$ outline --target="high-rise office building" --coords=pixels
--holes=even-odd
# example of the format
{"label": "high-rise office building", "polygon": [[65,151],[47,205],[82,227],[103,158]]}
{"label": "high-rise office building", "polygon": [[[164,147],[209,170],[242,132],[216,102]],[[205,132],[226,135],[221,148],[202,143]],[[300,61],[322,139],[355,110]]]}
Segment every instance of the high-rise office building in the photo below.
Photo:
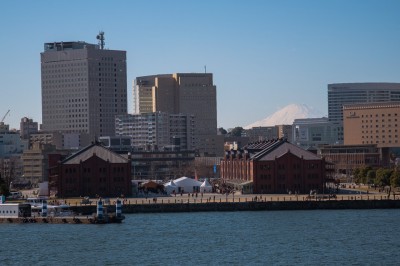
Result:
{"label": "high-rise office building", "polygon": [[335,124],[334,130],[337,137],[337,141],[342,145],[344,140],[343,135],[343,106],[347,104],[367,103],[388,102],[396,102],[400,101],[400,83],[340,83],[336,84],[328,84],[328,119]]}
{"label": "high-rise office building", "polygon": [[31,134],[37,133],[38,131],[38,123],[33,121],[33,119],[30,119],[26,117],[24,117],[21,119],[20,126],[20,135],[22,139],[27,139],[29,140]]}
{"label": "high-rise office building", "polygon": [[104,49],[104,36],[101,32],[98,37],[101,41],[99,45],[91,44],[84,42],[66,42],[44,43],[44,50],[41,54],[42,102],[42,131],[57,131],[69,133],[87,133],[92,140],[104,135],[115,135],[115,115],[127,114],[126,55],[125,51]]}
{"label": "high-rise office building", "polygon": [[137,77],[134,83],[135,113],[164,112],[178,114],[177,113],[194,115],[196,128],[195,135],[197,145],[196,148],[200,154],[219,155],[223,155],[223,141],[219,141],[217,134],[217,112],[216,87],[213,83],[213,75],[210,73],[178,73],[174,74],[168,74]]}
{"label": "high-rise office building", "polygon": [[328,116],[330,121],[341,122],[343,121],[343,106],[346,104],[367,103],[382,102],[396,102],[400,101],[400,83],[339,83],[337,84],[328,84]]}

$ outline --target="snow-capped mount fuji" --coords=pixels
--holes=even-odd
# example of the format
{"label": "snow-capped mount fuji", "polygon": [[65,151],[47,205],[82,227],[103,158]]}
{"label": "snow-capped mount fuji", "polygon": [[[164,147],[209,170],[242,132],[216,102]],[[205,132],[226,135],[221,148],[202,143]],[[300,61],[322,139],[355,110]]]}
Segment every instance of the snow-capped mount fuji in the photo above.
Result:
{"label": "snow-capped mount fuji", "polygon": [[295,119],[308,118],[320,118],[324,116],[322,113],[312,107],[310,107],[305,104],[291,104],[281,109],[269,116],[264,119],[255,122],[244,127],[245,129],[249,129],[255,127],[262,127],[280,125],[286,124],[287,125],[291,125]]}

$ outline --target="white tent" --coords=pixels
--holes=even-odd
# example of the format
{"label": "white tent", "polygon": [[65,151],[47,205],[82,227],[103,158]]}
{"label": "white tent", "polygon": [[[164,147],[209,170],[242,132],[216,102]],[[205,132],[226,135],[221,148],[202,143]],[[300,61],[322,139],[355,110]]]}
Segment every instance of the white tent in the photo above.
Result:
{"label": "white tent", "polygon": [[175,181],[170,180],[172,181],[167,182],[169,183],[164,184],[164,190],[165,190],[167,194],[171,194],[175,191],[177,194],[178,192],[178,186],[173,182]]}
{"label": "white tent", "polygon": [[174,181],[178,188],[178,192],[191,193],[200,191],[200,187],[202,184],[202,182],[200,182],[191,178],[187,177],[182,177],[175,180]]}
{"label": "white tent", "polygon": [[200,188],[200,192],[203,192],[208,193],[212,192],[212,185],[209,183],[207,179],[205,179],[205,181],[201,184]]}

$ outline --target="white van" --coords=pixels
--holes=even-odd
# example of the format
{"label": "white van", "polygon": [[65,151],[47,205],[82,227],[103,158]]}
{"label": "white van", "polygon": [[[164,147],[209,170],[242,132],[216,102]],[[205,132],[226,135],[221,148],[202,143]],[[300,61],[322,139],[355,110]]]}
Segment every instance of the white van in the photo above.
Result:
{"label": "white van", "polygon": [[22,198],[22,193],[18,191],[19,192],[10,192],[10,194],[9,198],[12,199],[18,199]]}

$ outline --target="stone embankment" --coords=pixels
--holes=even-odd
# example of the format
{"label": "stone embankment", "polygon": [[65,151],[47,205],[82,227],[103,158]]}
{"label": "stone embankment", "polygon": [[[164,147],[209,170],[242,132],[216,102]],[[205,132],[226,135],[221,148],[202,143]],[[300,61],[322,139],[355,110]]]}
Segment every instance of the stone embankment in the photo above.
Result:
{"label": "stone embankment", "polygon": [[[379,209],[400,208],[400,200],[381,199],[383,200],[324,200],[318,201],[314,200],[300,201],[258,201],[236,202],[217,202],[195,203],[190,202],[164,203],[139,204],[141,203],[131,204],[126,203],[122,207],[122,213],[126,214],[139,213],[159,213],[182,212],[197,212],[220,211],[256,211],[301,210],[320,210],[324,209],[329,210],[336,209]],[[85,215],[94,213],[96,211],[96,207],[92,205],[86,206],[71,206],[71,209],[77,213]],[[107,206],[111,211],[114,206]]]}

